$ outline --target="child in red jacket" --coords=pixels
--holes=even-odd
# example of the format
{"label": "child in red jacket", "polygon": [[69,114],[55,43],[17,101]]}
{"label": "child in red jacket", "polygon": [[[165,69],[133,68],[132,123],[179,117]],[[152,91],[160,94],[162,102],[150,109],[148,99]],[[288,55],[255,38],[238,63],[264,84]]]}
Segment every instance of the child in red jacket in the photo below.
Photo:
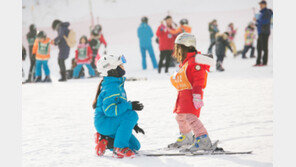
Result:
{"label": "child in red jacket", "polygon": [[77,79],[81,70],[83,65],[87,65],[86,66],[88,69],[90,77],[94,77],[95,75],[95,73],[91,65],[90,65],[92,57],[92,50],[88,43],[87,38],[86,36],[82,36],[79,41],[79,43],[77,47],[77,49],[75,53],[75,60],[77,64],[77,65],[74,69],[73,74],[73,78],[76,79]]}
{"label": "child in red jacket", "polygon": [[[168,145],[169,148],[184,148],[184,146],[190,146],[180,151],[188,151],[192,152],[200,150],[209,150],[213,149],[213,146],[206,130],[199,118],[200,114],[201,107],[204,105],[203,100],[203,90],[206,86],[207,78],[207,73],[209,72],[209,68],[213,65],[213,55],[205,55],[200,53],[196,51],[196,41],[195,36],[188,33],[182,33],[175,39],[174,55],[180,63],[180,70],[171,77],[171,81],[173,85],[178,91],[178,95],[174,111],[177,114],[176,119],[179,125],[179,128],[181,135],[175,143]],[[192,131],[195,135],[193,137]]]}

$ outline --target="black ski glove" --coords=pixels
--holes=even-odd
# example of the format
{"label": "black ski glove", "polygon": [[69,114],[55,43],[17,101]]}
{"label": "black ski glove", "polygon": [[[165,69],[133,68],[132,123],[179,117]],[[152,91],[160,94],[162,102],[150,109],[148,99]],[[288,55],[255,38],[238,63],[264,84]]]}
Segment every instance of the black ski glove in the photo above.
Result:
{"label": "black ski glove", "polygon": [[138,101],[134,101],[130,103],[132,103],[132,110],[141,111],[144,107],[144,105]]}
{"label": "black ski glove", "polygon": [[138,133],[140,132],[141,133],[145,135],[145,133],[143,129],[138,126],[138,124],[136,124],[134,128],[135,132]]}

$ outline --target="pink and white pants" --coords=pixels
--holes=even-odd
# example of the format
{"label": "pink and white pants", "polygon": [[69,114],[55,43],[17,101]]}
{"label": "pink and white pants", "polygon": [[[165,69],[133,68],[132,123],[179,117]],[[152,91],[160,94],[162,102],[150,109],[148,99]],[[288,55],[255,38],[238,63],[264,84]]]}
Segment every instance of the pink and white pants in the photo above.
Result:
{"label": "pink and white pants", "polygon": [[188,113],[183,113],[185,114],[178,114],[176,115],[176,119],[178,123],[180,132],[183,134],[186,134],[190,132],[190,131],[194,131],[193,132],[196,138],[197,137],[208,133],[207,132],[207,131],[202,123],[196,115]]}

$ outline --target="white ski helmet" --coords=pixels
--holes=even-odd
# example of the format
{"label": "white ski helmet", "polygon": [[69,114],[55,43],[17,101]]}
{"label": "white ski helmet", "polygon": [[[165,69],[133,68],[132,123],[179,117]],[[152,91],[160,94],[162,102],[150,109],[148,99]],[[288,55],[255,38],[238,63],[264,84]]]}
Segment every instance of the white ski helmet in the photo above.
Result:
{"label": "white ski helmet", "polygon": [[194,47],[196,50],[196,39],[194,35],[184,32],[184,33],[179,34],[175,40],[175,44],[181,44],[186,46],[187,47]]}
{"label": "white ski helmet", "polygon": [[118,68],[116,67],[122,64],[126,63],[125,57],[122,55],[118,56],[112,55],[105,55],[103,56],[98,60],[97,65],[98,70],[103,76],[107,76],[108,75],[108,71],[114,69]]}

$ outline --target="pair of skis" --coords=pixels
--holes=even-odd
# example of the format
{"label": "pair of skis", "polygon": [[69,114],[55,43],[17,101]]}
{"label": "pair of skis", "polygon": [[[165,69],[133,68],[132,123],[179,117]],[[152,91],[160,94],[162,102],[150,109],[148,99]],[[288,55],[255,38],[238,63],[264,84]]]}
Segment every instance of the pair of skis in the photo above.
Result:
{"label": "pair of skis", "polygon": [[[180,149],[174,149],[174,150],[166,148],[156,150],[152,151],[143,152],[138,152],[137,154],[140,156],[156,157],[165,156],[195,156],[212,155],[228,155],[245,154],[250,154],[253,152],[251,151],[239,151],[241,152],[233,151],[224,151],[224,149],[220,147],[217,147],[218,141],[216,141],[213,145],[211,150],[207,151],[188,152],[179,152],[179,150]],[[156,151],[161,151],[158,153],[159,152],[154,153],[152,153]],[[169,152],[171,151],[178,151],[178,152]]]}

